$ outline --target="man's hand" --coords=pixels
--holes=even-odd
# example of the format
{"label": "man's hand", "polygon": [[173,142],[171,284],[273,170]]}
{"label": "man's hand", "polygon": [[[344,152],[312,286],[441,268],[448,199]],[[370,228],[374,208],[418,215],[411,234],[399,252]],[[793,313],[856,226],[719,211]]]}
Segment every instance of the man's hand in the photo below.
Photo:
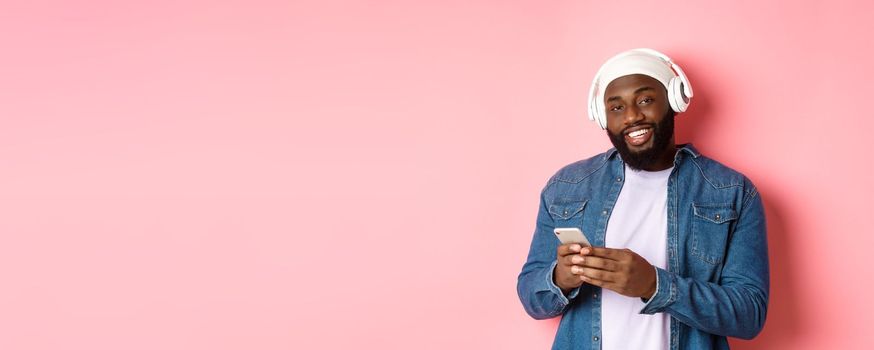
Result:
{"label": "man's hand", "polygon": [[612,290],[620,294],[631,297],[651,298],[656,290],[656,272],[653,266],[642,257],[628,249],[617,249],[594,247],[584,247],[576,257],[581,257],[579,278],[584,282]]}
{"label": "man's hand", "polygon": [[580,253],[582,246],[577,243],[569,243],[558,246],[557,251],[557,264],[553,275],[553,279],[555,283],[562,291],[566,295],[573,289],[584,283],[579,274],[582,270],[582,265],[583,259]]}

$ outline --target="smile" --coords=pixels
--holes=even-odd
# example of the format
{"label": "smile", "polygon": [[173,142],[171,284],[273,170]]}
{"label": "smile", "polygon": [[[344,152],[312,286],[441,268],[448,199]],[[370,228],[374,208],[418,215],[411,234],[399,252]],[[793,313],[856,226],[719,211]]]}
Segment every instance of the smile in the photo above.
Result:
{"label": "smile", "polygon": [[652,127],[646,127],[636,130],[632,131],[626,134],[625,139],[628,144],[632,146],[640,146],[644,144],[649,141],[652,137]]}
{"label": "smile", "polygon": [[649,130],[651,129],[639,129],[641,130],[634,131],[629,133],[628,135],[633,138],[636,138],[641,137],[651,131]]}

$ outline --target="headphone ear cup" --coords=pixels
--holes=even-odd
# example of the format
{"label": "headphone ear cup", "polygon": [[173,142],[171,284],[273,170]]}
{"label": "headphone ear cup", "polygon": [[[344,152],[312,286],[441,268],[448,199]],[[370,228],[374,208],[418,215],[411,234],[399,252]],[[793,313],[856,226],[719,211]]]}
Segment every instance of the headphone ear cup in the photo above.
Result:
{"label": "headphone ear cup", "polygon": [[683,83],[681,79],[677,77],[670,80],[669,87],[669,98],[672,109],[676,112],[679,113],[685,112],[689,104],[688,100],[685,96],[683,89],[684,89]]}
{"label": "headphone ear cup", "polygon": [[593,84],[592,90],[590,93],[590,99],[588,102],[588,111],[590,119],[600,126],[601,126],[601,119],[599,111],[600,109],[599,103],[597,101],[597,93],[593,92],[597,87]]}
{"label": "headphone ear cup", "polygon": [[684,84],[682,79],[677,78],[675,97],[678,99],[676,103],[680,111],[678,112],[685,112],[689,105],[690,100],[685,94],[685,89]]}
{"label": "headphone ear cup", "polygon": [[676,86],[677,82],[676,78],[672,78],[669,82],[666,90],[667,94],[667,98],[672,110],[679,113],[679,107],[676,102]]}
{"label": "headphone ear cup", "polygon": [[596,120],[601,129],[606,129],[606,118],[604,109],[605,109],[604,103],[599,101],[595,101],[597,110]]}

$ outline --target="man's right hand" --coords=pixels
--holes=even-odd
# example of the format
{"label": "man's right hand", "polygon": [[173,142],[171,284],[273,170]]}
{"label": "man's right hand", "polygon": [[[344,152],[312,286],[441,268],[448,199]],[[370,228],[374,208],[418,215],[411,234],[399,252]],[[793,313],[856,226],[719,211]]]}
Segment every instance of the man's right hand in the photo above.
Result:
{"label": "man's right hand", "polygon": [[557,264],[553,276],[553,281],[562,291],[565,295],[569,294],[571,290],[581,285],[583,282],[580,276],[582,269],[583,256],[579,254],[582,247],[579,243],[569,243],[558,246],[557,251]]}

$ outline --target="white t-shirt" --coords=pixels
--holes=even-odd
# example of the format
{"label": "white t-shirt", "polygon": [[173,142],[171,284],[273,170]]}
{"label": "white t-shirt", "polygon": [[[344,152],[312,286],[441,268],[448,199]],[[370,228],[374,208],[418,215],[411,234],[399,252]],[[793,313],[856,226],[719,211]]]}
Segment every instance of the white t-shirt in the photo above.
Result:
{"label": "white t-shirt", "polygon": [[[627,248],[635,252],[657,267],[667,268],[667,187],[668,179],[673,168],[652,172],[631,170],[626,164],[625,169],[625,182],[612,212],[606,231],[605,246],[611,248]],[[602,349],[607,350],[648,349],[668,349],[670,333],[670,319],[668,313],[657,313],[653,315],[639,314],[645,304],[640,298],[628,297],[603,288],[602,308]]]}

